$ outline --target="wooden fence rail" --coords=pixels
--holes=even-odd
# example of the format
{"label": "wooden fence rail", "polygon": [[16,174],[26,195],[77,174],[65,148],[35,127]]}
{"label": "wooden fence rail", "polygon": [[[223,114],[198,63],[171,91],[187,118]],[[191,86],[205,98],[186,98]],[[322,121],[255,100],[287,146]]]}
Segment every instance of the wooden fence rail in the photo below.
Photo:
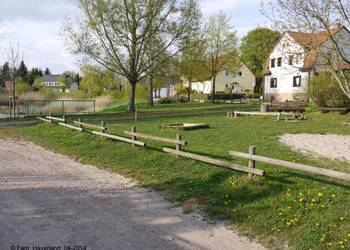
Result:
{"label": "wooden fence rail", "polygon": [[145,142],[138,141],[136,140],[130,139],[123,137],[115,135],[108,134],[103,132],[93,131],[92,132],[93,134],[109,138],[120,141],[128,143],[135,145],[141,146],[145,146]]}
{"label": "wooden fence rail", "polygon": [[82,122],[82,119],[79,119],[79,121],[73,121],[74,124],[79,125],[80,128],[84,129],[84,127],[92,129],[97,129],[103,131],[101,132],[106,132],[107,130],[107,129],[106,125],[104,121],[101,122],[101,126],[93,124],[89,124],[89,123]]}
{"label": "wooden fence rail", "polygon": [[42,121],[50,123],[52,121],[47,119],[46,119],[42,117],[39,117],[38,115],[37,119]]}
{"label": "wooden fence rail", "polygon": [[183,146],[187,145],[187,141],[180,139],[178,134],[176,139],[160,137],[158,136],[148,135],[136,132],[136,127],[132,127],[131,131],[124,131],[124,134],[126,134],[130,136],[132,136],[133,139],[138,138],[146,139],[156,141],[165,142]]}
{"label": "wooden fence rail", "polygon": [[242,153],[243,152],[230,151],[229,154],[230,156],[242,158],[250,160],[269,164],[273,165],[280,166],[296,170],[302,171],[319,175],[321,175],[349,181],[350,179],[350,174],[328,169],[320,168],[302,164],[289,162],[287,161],[279,160],[267,157],[260,156],[252,154]]}
{"label": "wooden fence rail", "polygon": [[227,162],[220,160],[213,159],[208,157],[195,154],[181,151],[168,148],[164,147],[163,150],[165,152],[192,159],[203,162],[222,167],[235,170],[252,174],[260,176],[264,176],[264,172],[265,171],[254,168],[252,168],[240,165]]}
{"label": "wooden fence rail", "polygon": [[46,116],[46,118],[52,121],[66,122],[66,118],[64,117],[62,118],[56,117],[49,115],[50,116]]}
{"label": "wooden fence rail", "polygon": [[59,122],[58,124],[65,127],[75,130],[82,132],[84,130],[82,128],[71,125],[70,125],[66,123]]}

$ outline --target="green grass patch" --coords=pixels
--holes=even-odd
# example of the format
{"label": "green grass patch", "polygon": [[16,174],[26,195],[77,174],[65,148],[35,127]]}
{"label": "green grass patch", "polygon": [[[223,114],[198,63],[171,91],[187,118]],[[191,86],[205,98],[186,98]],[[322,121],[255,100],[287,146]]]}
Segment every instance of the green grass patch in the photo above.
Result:
{"label": "green grass patch", "polygon": [[[163,143],[149,142],[147,148],[132,148],[131,145],[103,138],[87,133],[79,133],[59,126],[47,124],[41,124],[16,128],[0,128],[0,138],[14,137],[32,141],[83,162],[112,170],[135,179],[142,185],[167,192],[170,199],[179,203],[188,211],[194,208],[199,208],[211,218],[228,220],[237,227],[243,234],[257,238],[267,246],[277,249],[284,248],[287,244],[292,249],[350,249],[350,184],[345,182],[269,165],[258,163],[257,167],[266,171],[266,177],[253,179],[249,179],[246,174],[211,166],[207,164],[166,154],[161,151],[162,146],[172,147]],[[223,113],[202,115],[140,120],[137,124],[126,121],[120,121],[116,123],[107,123],[109,133],[123,135],[123,130],[130,130],[131,126],[136,125],[138,132],[174,138],[180,132],[189,143],[183,150],[247,165],[247,160],[232,159],[226,155],[231,150],[246,152],[251,145],[257,146],[257,154],[327,168],[350,172],[350,163],[315,158],[295,152],[278,141],[279,136],[285,133],[343,134],[350,135],[350,127],[344,124],[350,117],[336,114],[307,114],[309,120],[298,122],[275,121],[273,117],[244,117],[237,119],[226,119]],[[158,126],[174,122],[193,122],[208,123],[211,128],[191,131],[180,131],[162,129]]]}

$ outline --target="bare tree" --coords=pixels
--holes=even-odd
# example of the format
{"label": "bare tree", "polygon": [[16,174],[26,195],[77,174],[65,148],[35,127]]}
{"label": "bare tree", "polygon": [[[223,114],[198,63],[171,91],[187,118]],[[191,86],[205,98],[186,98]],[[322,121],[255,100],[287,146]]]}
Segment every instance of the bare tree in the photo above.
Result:
{"label": "bare tree", "polygon": [[206,58],[209,63],[209,68],[212,80],[212,95],[211,99],[212,103],[215,103],[215,92],[216,78],[218,73],[223,70],[226,69],[230,71],[233,71],[237,62],[236,46],[237,44],[236,33],[232,29],[230,24],[230,20],[223,12],[219,12],[219,13],[210,17],[209,18],[205,26],[204,31],[205,50]]}
{"label": "bare tree", "polygon": [[[178,43],[183,39],[191,35],[192,24],[195,19],[194,10],[198,9],[197,0],[81,0],[77,0],[85,18],[79,25],[79,29],[75,29],[72,22],[68,22],[65,28],[65,33],[72,48],[75,53],[83,54],[112,71],[127,78],[131,87],[129,98],[128,111],[135,111],[135,92],[137,83],[146,76],[150,68],[156,68],[161,57],[166,53],[173,57],[178,51]],[[157,50],[152,57],[152,62],[145,60],[146,52],[146,45],[150,43],[154,37],[161,37],[164,42]]]}
{"label": "bare tree", "polygon": [[18,97],[17,99],[16,92],[16,73],[21,61],[23,60],[23,57],[22,52],[19,45],[14,45],[10,43],[8,48],[6,51],[6,56],[10,71],[10,79],[8,79],[8,83],[10,83],[10,92],[12,92],[12,96],[10,96],[9,104],[10,106],[10,116],[12,116],[16,117],[16,109],[17,111],[17,116],[19,116]]}
{"label": "bare tree", "polygon": [[308,47],[309,55],[314,57],[315,65],[319,70],[329,72],[337,82],[346,96],[350,99],[350,78],[347,72],[350,68],[350,37],[349,32],[346,27],[350,25],[350,0],[345,0],[270,0],[263,4],[263,13],[273,22],[276,27],[282,31],[299,31],[308,33],[312,35],[312,41]]}

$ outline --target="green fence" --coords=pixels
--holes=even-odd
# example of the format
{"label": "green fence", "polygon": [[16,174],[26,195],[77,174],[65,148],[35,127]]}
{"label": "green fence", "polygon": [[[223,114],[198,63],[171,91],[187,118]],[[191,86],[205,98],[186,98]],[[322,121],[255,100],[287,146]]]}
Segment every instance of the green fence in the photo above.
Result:
{"label": "green fence", "polygon": [[95,113],[96,109],[96,104],[95,100],[28,100],[24,102],[24,110],[26,116],[36,116],[41,114],[45,115],[50,113],[54,115],[76,114],[80,114]]}

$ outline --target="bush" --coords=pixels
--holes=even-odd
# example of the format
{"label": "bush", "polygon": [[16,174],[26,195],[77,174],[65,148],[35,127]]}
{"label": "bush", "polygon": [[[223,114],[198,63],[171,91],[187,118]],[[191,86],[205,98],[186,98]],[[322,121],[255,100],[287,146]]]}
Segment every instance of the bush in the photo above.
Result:
{"label": "bush", "polygon": [[181,97],[180,95],[177,99],[177,101],[181,103],[185,103],[188,102],[188,97],[183,95]]}
{"label": "bush", "polygon": [[324,73],[314,77],[310,80],[309,89],[309,96],[315,105],[319,107],[350,107],[350,101],[340,88],[338,84],[333,77],[328,74]]}
{"label": "bush", "polygon": [[164,98],[160,98],[158,102],[161,104],[167,104],[176,103],[176,99],[173,97],[162,97]]}
{"label": "bush", "polygon": [[191,95],[191,99],[192,101],[207,102],[208,100],[208,94],[200,93],[195,93]]}

